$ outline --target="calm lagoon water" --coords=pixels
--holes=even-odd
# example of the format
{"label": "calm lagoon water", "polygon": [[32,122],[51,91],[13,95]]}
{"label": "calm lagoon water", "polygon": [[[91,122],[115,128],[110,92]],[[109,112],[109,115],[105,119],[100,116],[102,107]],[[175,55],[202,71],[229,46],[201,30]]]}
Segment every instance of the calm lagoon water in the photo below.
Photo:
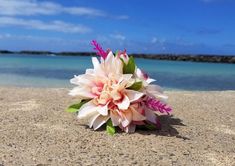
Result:
{"label": "calm lagoon water", "polygon": [[[91,57],[56,56],[48,56],[42,55],[38,56],[32,55],[0,55],[0,86],[41,87],[54,87],[69,88],[73,86],[69,84],[69,79],[76,75],[84,73],[86,68],[92,67],[91,61]],[[235,65],[233,64],[198,63],[194,62],[164,61],[142,59],[136,58],[137,65],[152,77],[157,80],[156,83],[162,86],[166,89],[183,90],[235,90]]]}

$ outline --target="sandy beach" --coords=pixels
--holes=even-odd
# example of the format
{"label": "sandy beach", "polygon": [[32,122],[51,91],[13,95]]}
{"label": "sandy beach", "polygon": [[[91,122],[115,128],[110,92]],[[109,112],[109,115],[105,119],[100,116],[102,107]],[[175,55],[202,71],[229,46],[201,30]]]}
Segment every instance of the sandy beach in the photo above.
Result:
{"label": "sandy beach", "polygon": [[118,133],[114,136],[108,136],[104,129],[96,132],[86,127],[85,122],[77,120],[75,114],[68,113],[64,111],[68,105],[77,101],[67,95],[69,89],[50,89],[28,88],[0,88],[0,165],[8,166],[33,165],[37,166],[56,165],[163,165],[225,165],[230,166],[235,165],[235,91],[207,92],[171,91],[166,92],[169,96],[169,103],[174,109],[172,116],[161,116],[162,130],[158,131],[151,131],[137,130],[135,134]]}

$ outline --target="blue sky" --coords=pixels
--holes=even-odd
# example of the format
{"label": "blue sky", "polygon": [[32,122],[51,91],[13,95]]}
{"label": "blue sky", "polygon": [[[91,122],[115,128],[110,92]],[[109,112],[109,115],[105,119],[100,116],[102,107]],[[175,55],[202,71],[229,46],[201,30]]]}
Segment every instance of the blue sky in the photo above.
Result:
{"label": "blue sky", "polygon": [[91,39],[95,39],[102,44],[104,48],[118,49],[122,49],[126,48],[130,53],[179,53],[230,54],[235,54],[235,0],[135,0],[71,0],[0,0],[0,49],[21,50],[39,50],[62,51],[92,51],[90,44]]}

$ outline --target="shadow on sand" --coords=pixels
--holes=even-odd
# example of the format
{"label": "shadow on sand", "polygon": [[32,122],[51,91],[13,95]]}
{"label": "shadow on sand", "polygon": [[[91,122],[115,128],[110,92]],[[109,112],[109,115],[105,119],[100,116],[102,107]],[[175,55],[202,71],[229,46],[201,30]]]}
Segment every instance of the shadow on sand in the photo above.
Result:
{"label": "shadow on sand", "polygon": [[[185,126],[187,125],[183,124],[181,119],[177,118],[176,118],[172,115],[162,115],[158,117],[160,121],[161,125],[161,128],[153,130],[149,130],[149,129],[141,127],[137,127],[135,133],[137,133],[145,135],[151,135],[153,134],[157,136],[161,136],[174,137],[179,138],[185,140],[189,140],[189,138],[180,135],[180,134],[175,127],[176,126]],[[105,131],[105,125],[104,125],[101,127],[96,131],[101,132]],[[120,134],[121,134],[124,132],[119,129],[117,129],[117,133]],[[81,125],[84,126],[87,128],[89,128],[89,127],[85,125]]]}
{"label": "shadow on sand", "polygon": [[176,118],[172,115],[162,115],[158,117],[160,121],[162,127],[156,130],[148,130],[140,128],[141,129],[137,128],[136,132],[140,133],[141,134],[146,135],[155,134],[157,136],[162,136],[175,137],[180,138],[185,140],[189,140],[189,138],[180,135],[180,134],[175,127],[176,126],[185,126],[187,125],[183,124],[181,119],[177,118]]}

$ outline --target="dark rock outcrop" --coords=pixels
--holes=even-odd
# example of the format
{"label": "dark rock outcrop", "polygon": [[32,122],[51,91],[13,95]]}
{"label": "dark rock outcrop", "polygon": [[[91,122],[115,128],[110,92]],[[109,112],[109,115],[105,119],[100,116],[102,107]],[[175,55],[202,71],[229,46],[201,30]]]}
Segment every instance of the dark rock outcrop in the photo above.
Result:
{"label": "dark rock outcrop", "polygon": [[156,55],[150,54],[151,55],[145,54],[133,54],[134,57],[150,59],[165,60],[182,61],[187,61],[200,62],[204,62],[221,63],[235,63],[235,56],[230,56],[212,55],[182,55],[164,54],[154,54]]}
{"label": "dark rock outcrop", "polygon": [[[153,59],[162,60],[182,61],[204,62],[221,63],[235,63],[235,56],[215,55],[204,55],[202,54],[198,55],[186,54],[182,55],[176,54],[129,54],[137,58]],[[0,54],[19,54],[28,55],[26,54],[33,55],[49,55],[68,56],[96,56],[96,53],[92,52],[61,52],[41,51],[33,51],[27,50],[16,52],[14,52],[6,50],[0,50]]]}

